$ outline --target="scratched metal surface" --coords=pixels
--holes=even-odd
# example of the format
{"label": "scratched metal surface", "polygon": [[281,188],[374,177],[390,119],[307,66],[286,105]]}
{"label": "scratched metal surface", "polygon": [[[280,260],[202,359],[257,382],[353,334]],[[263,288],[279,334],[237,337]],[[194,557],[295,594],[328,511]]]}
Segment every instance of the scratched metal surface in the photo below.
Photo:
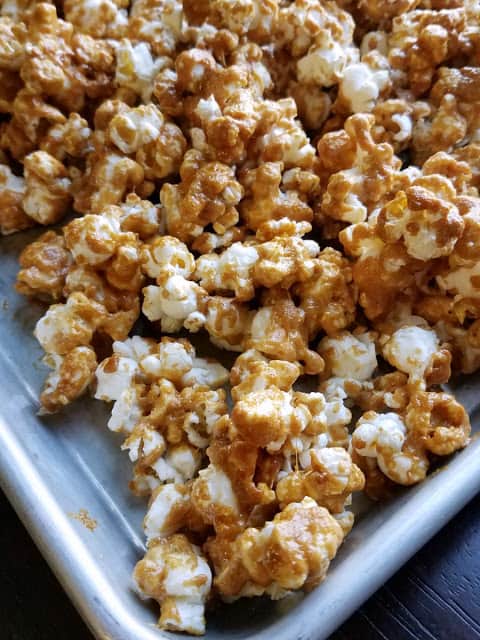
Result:
{"label": "scratched metal surface", "polygon": [[[127,457],[118,452],[119,438],[106,429],[107,408],[101,403],[90,400],[81,401],[58,417],[40,418],[36,415],[38,394],[45,371],[40,363],[41,351],[32,336],[34,324],[43,311],[41,305],[30,304],[12,290],[19,249],[37,233],[30,232],[1,240],[0,304],[0,479],[2,487],[68,594],[96,637],[114,640],[154,640],[160,637],[185,637],[160,632],[154,628],[156,609],[140,602],[130,589],[131,569],[144,550],[141,527],[145,504],[132,496],[127,489],[130,467]],[[472,444],[421,485],[405,492],[386,505],[374,506],[364,501],[356,503],[357,523],[333,564],[326,582],[310,594],[272,603],[261,600],[241,601],[210,616],[206,639],[267,640],[274,635],[279,640],[320,640],[327,637],[464,505],[480,488],[480,440],[474,437]],[[456,393],[470,411],[475,431],[478,424],[478,377],[457,383]],[[85,508],[98,525],[93,533],[71,515]]]}

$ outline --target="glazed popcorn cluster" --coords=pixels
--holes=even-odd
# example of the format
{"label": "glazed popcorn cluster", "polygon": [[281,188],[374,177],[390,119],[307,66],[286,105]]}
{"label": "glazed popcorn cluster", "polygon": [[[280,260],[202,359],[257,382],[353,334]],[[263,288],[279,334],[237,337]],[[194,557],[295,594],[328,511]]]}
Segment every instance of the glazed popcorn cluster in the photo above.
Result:
{"label": "glazed popcorn cluster", "polygon": [[[214,597],[229,601],[265,594],[274,599],[319,584],[353,523],[352,494],[360,491],[377,500],[424,479],[433,463],[468,444],[471,424],[464,408],[442,388],[453,373],[471,373],[480,367],[480,9],[475,0],[203,0],[59,0],[52,4],[30,0],[3,0],[0,16],[0,227],[3,234],[69,219],[63,227],[47,230],[22,251],[16,290],[50,305],[34,330],[50,370],[40,398],[42,413],[57,412],[90,389],[98,399],[112,404],[108,428],[125,436],[123,446],[133,463],[132,492],[150,498],[144,526],[148,550],[133,572],[139,596],[157,600],[161,608],[160,628],[203,634],[205,605]],[[230,370],[197,352],[187,335],[198,334],[236,358]]]}

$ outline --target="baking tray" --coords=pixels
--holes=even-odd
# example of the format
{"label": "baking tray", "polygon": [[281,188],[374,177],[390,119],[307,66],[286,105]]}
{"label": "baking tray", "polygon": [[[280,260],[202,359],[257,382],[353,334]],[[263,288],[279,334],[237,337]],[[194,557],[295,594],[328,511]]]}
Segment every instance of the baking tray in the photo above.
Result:
{"label": "baking tray", "polygon": [[[44,308],[17,295],[12,288],[17,269],[17,256],[22,247],[38,235],[38,230],[0,239],[0,483],[33,538],[94,635],[103,640],[157,640],[161,638],[186,638],[182,635],[161,632],[155,626],[159,608],[142,602],[131,590],[131,570],[145,550],[141,525],[146,502],[131,495],[127,487],[131,469],[127,456],[119,451],[121,439],[106,428],[108,406],[88,398],[78,402],[60,415],[39,418],[37,398],[46,371],[40,363],[41,350],[32,335],[33,328]],[[307,596],[300,594],[274,603],[261,599],[243,600],[209,614],[206,640],[234,639],[239,640],[320,640],[327,637],[467,502],[480,488],[480,440],[474,435],[470,446],[449,460],[422,484],[404,492],[386,505],[374,505],[362,498],[353,504],[358,520],[338,554],[324,583]],[[452,385],[456,394],[469,410],[475,432],[480,422],[480,377],[473,376]],[[98,525],[92,530],[76,517],[84,509]]]}

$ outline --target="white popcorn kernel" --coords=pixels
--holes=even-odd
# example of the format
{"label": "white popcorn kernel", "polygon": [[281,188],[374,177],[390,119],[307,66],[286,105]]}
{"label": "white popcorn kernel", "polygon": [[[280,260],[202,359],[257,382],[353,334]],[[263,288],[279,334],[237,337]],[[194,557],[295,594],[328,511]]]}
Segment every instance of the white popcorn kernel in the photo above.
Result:
{"label": "white popcorn kernel", "polygon": [[389,74],[387,70],[373,70],[366,64],[360,61],[360,63],[348,66],[344,71],[340,86],[340,92],[348,102],[353,113],[370,112],[373,108],[382,90],[387,86],[389,79]]}
{"label": "white popcorn kernel", "polygon": [[397,330],[383,347],[383,355],[391,365],[415,379],[422,379],[433,355],[439,350],[439,339],[434,331],[416,326],[406,326]]}
{"label": "white popcorn kernel", "polygon": [[138,397],[135,388],[126,388],[115,402],[112,408],[112,413],[107,425],[111,431],[118,432],[131,433],[135,426],[143,415],[143,412],[138,402]]}
{"label": "white popcorn kernel", "polygon": [[379,449],[383,448],[389,451],[400,451],[404,443],[406,434],[406,428],[400,417],[394,413],[388,413],[384,414],[375,414],[374,418],[367,421],[363,418],[358,422],[354,432],[355,439],[354,444],[355,448],[360,455],[367,457],[377,457]]}
{"label": "white popcorn kernel", "polygon": [[184,491],[181,491],[179,486],[174,484],[167,484],[161,486],[156,490],[156,494],[150,505],[143,522],[144,530],[147,539],[147,543],[154,538],[169,536],[176,532],[177,521],[172,517],[172,512],[174,508],[180,508],[188,504],[189,500],[188,494]]}
{"label": "white popcorn kernel", "polygon": [[297,64],[297,74],[299,82],[307,84],[310,83],[325,87],[329,87],[338,82],[341,75],[347,59],[345,49],[338,43],[334,41],[329,33],[325,31],[325,36],[319,44],[315,43],[306,55],[299,60]]}
{"label": "white popcorn kernel", "polygon": [[194,358],[191,370],[184,374],[182,378],[182,384],[185,386],[192,386],[196,385],[203,386],[207,386],[214,389],[221,386],[227,382],[228,378],[228,371],[219,363],[202,358]]}
{"label": "white popcorn kernel", "polygon": [[327,361],[331,368],[332,375],[341,378],[351,378],[361,381],[369,379],[372,375],[377,366],[377,362],[375,350],[375,345],[373,337],[369,333],[361,334],[356,336],[348,332],[344,332],[337,337],[326,337],[320,343],[319,348],[319,352]]}
{"label": "white popcorn kernel", "polygon": [[99,400],[108,401],[118,400],[125,389],[129,387],[133,379],[139,370],[137,362],[133,359],[122,357],[111,357],[103,361],[98,367],[96,371],[97,387],[94,397]]}

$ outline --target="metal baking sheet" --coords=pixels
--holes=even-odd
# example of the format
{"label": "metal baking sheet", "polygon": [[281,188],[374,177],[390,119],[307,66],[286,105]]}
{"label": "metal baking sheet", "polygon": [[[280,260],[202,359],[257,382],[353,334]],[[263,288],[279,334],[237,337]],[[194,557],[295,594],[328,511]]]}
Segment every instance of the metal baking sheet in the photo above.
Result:
{"label": "metal baking sheet", "polygon": [[[128,456],[119,452],[120,438],[106,429],[108,408],[102,403],[89,399],[81,400],[59,416],[39,418],[37,398],[45,372],[40,362],[41,350],[32,335],[33,326],[43,311],[42,305],[29,302],[15,293],[12,287],[17,269],[17,256],[22,247],[39,234],[37,230],[0,240],[0,481],[2,487],[63,586],[96,637],[103,640],[149,640],[186,637],[159,631],[155,626],[159,608],[140,601],[131,590],[131,572],[135,562],[145,553],[141,525],[146,502],[131,495],[127,487],[130,471]],[[474,435],[470,446],[452,458],[422,484],[404,492],[395,500],[380,506],[361,500],[354,504],[358,520],[332,565],[326,581],[310,594],[296,596],[274,603],[261,599],[244,600],[209,614],[206,640],[234,639],[239,640],[320,640],[327,637],[467,502],[480,488],[480,440]],[[454,391],[470,412],[475,433],[480,423],[479,375],[456,383]],[[85,509],[98,526],[92,531],[75,516]]]}

